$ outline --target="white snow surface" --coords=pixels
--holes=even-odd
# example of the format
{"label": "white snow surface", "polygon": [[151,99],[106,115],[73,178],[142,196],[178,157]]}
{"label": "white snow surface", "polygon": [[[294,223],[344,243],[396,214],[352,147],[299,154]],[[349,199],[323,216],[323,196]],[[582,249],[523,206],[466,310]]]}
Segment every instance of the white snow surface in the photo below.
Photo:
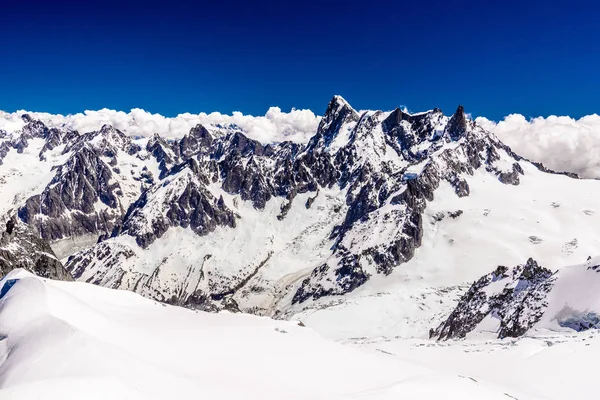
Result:
{"label": "white snow surface", "polygon": [[505,400],[530,398],[529,396],[546,400],[558,400],[596,398],[597,392],[597,371],[594,367],[600,354],[600,336],[597,330],[578,333],[551,333],[537,334],[517,339],[471,339],[459,341],[436,342],[431,340],[415,339],[365,339],[352,342],[356,346],[385,354],[391,358],[455,374],[478,383],[496,384],[509,389],[505,391]]}
{"label": "white snow surface", "polygon": [[294,322],[283,322],[249,315],[224,313],[211,314],[160,304],[130,292],[108,289],[83,283],[45,280],[16,269],[0,282],[0,289],[11,279],[17,280],[0,300],[0,396],[3,400],[52,399],[145,399],[209,398],[230,399],[440,399],[506,399],[507,394],[522,399],[536,399],[501,385],[475,381],[451,372],[439,372],[388,356],[354,348],[325,340],[313,331]]}
{"label": "white snow surface", "polygon": [[31,196],[42,192],[47,184],[51,181],[55,174],[55,172],[52,167],[63,164],[69,158],[70,154],[60,154],[65,146],[61,146],[45,153],[46,159],[42,161],[38,156],[45,143],[44,139],[39,138],[35,138],[30,140],[29,146],[24,149],[23,153],[17,153],[16,149],[11,149],[3,160],[0,166],[0,207],[0,215],[5,215],[10,209],[15,209]]}
{"label": "white snow surface", "polygon": [[568,327],[569,322],[583,321],[587,318],[599,318],[600,314],[600,278],[600,257],[595,257],[582,264],[561,268],[557,273],[556,281],[548,297],[548,306],[541,320],[534,326],[540,330],[544,329],[554,331],[572,332],[572,328]]}

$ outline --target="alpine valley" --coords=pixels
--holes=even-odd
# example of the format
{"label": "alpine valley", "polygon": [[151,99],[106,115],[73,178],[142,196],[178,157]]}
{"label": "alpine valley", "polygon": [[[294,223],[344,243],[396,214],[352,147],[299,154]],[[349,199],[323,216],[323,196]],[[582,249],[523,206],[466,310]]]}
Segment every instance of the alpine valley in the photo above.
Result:
{"label": "alpine valley", "polygon": [[[302,379],[313,355],[316,365],[310,379],[331,375],[331,382],[342,382],[344,364],[355,357],[365,364],[347,376],[365,377],[364,385],[338,386],[339,391],[323,391],[326,381],[295,397],[290,384],[256,398],[359,398],[461,398],[565,399],[588,395],[594,378],[588,368],[600,347],[600,258],[600,181],[548,169],[534,160],[525,159],[469,118],[461,105],[448,117],[438,109],[421,113],[370,111],[359,112],[337,95],[329,103],[316,131],[307,143],[260,143],[236,124],[197,125],[180,139],[168,139],[152,132],[134,137],[107,124],[87,133],[70,130],[52,120],[38,120],[23,112],[20,121],[0,133],[0,206],[3,227],[0,242],[0,328],[0,390],[16,398],[38,392],[18,392],[29,376],[22,369],[40,350],[27,341],[29,320],[60,320],[82,334],[130,351],[122,362],[138,369],[144,344],[153,348],[169,335],[165,329],[149,322],[160,317],[181,331],[226,326],[235,331],[226,342],[216,330],[197,335],[207,349],[193,353],[239,378],[247,369],[218,364],[218,357],[233,341],[239,354],[260,358],[248,336],[270,343],[269,355]],[[181,396],[197,391],[175,367],[169,373]],[[574,358],[570,370],[557,366],[563,355],[592,344]],[[137,385],[147,385],[154,370],[121,391],[135,397]],[[422,397],[428,382],[443,382],[438,392]],[[157,331],[156,339],[135,344],[134,336]],[[293,346],[297,365],[278,354]],[[205,386],[200,393],[242,398],[240,393],[210,392]],[[279,341],[281,330],[294,339],[288,344]],[[343,346],[307,333],[311,329]],[[116,379],[130,379],[124,365]],[[32,350],[21,358],[12,347]],[[36,379],[49,379],[43,367]],[[161,399],[161,388],[147,389]],[[165,364],[176,362],[160,351]],[[108,390],[98,398],[116,397]],[[103,320],[115,329],[99,328]],[[193,331],[181,340],[194,341]],[[176,349],[189,351],[182,341]],[[556,383],[536,384],[542,378]],[[137,315],[143,322],[132,326]]]}

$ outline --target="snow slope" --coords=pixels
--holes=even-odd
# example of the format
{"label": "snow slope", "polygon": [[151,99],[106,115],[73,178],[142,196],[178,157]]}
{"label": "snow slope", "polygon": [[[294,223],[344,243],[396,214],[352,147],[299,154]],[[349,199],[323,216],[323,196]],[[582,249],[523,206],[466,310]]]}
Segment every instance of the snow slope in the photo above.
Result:
{"label": "snow slope", "polygon": [[324,340],[311,330],[296,324],[247,315],[223,313],[212,314],[164,305],[130,292],[107,289],[83,283],[61,282],[41,279],[21,270],[15,270],[1,281],[0,316],[0,399],[163,399],[186,398],[257,399],[391,399],[400,397],[404,399],[506,399],[507,393],[522,399],[533,399],[497,385],[477,382],[449,373],[440,373],[408,363]]}
{"label": "snow slope", "polygon": [[[464,341],[435,342],[430,340],[412,339],[365,340],[353,344],[363,349],[370,349],[394,359],[415,364],[425,368],[433,368],[462,376],[475,382],[486,382],[511,388],[504,400],[510,400],[511,396],[520,400],[529,396],[547,400],[559,400],[597,398],[597,371],[595,367],[600,353],[600,336],[597,330],[578,333],[544,333],[518,339],[498,340],[469,339]],[[520,391],[523,395],[514,395]]]}
{"label": "snow slope", "polygon": [[47,152],[46,159],[40,160],[39,154],[45,144],[44,140],[40,138],[36,138],[31,141],[30,145],[24,149],[23,153],[18,153],[14,150],[8,152],[6,156],[0,164],[0,198],[3,200],[0,203],[0,214],[3,215],[11,209],[19,206],[29,197],[42,191],[47,184],[51,181],[55,173],[52,168],[65,162],[70,154],[61,154],[62,147],[53,151]]}

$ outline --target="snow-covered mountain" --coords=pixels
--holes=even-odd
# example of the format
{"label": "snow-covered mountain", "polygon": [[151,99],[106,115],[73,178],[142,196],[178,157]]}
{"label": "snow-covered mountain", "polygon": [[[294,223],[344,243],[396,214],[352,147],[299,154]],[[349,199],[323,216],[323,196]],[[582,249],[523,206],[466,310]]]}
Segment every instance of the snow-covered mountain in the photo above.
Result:
{"label": "snow-covered mountain", "polygon": [[[0,135],[0,263],[0,303],[0,398],[24,398],[54,394],[61,399],[86,397],[169,398],[196,395],[259,398],[528,398],[563,399],[574,393],[587,396],[592,376],[585,367],[598,346],[594,330],[600,320],[596,298],[600,242],[600,182],[554,171],[522,157],[469,118],[462,107],[446,117],[439,109],[413,115],[402,110],[357,112],[340,96],[333,97],[309,141],[264,143],[251,139],[248,130],[235,124],[198,124],[179,140],[148,132],[135,138],[109,125],[81,133],[62,125],[53,127],[27,114]],[[569,371],[547,368],[573,349],[586,349]],[[558,381],[566,376],[575,388],[535,384],[542,376]],[[312,332],[381,354],[375,356],[321,339]],[[278,321],[233,313],[240,312],[303,323]],[[46,278],[81,281],[60,283]],[[241,395],[230,382],[240,382]],[[464,338],[468,341],[430,340]]]}
{"label": "snow-covered mountain", "polygon": [[[181,139],[171,141],[154,134],[137,140],[106,124],[97,131],[81,132],[49,127],[25,114],[20,128],[1,134],[0,192],[5,203],[0,211],[21,221],[46,241],[76,279],[109,287],[134,291],[152,299],[207,310],[230,309],[282,318],[298,317],[336,338],[396,334],[421,336],[452,309],[445,293],[463,294],[465,284],[499,265],[513,265],[529,257],[554,267],[581,262],[597,252],[600,236],[593,228],[599,221],[600,182],[580,179],[569,173],[556,173],[523,158],[468,118],[461,106],[449,117],[437,109],[412,115],[401,110],[356,112],[342,97],[333,97],[313,137],[305,144],[286,142],[265,144],[249,138],[239,125],[198,125]],[[378,323],[370,323],[373,308],[381,310]]]}

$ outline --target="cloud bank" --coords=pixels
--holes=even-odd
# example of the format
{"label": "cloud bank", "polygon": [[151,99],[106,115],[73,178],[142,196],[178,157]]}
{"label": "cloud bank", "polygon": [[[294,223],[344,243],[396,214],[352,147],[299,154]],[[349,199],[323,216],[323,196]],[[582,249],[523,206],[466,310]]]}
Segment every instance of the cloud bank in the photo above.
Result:
{"label": "cloud bank", "polygon": [[[190,129],[198,124],[235,124],[241,127],[248,136],[264,143],[278,142],[288,140],[304,144],[315,133],[321,117],[316,115],[310,110],[294,110],[283,112],[279,107],[271,107],[264,116],[253,116],[235,112],[231,115],[223,114],[217,112],[194,114],[187,113],[171,118],[137,109],[126,112],[105,109],[63,116],[43,113],[20,111],[12,113],[0,112],[0,129],[12,133],[24,126],[20,116],[26,113],[52,127],[62,127],[85,132],[96,130],[105,124],[110,124],[131,136],[149,136],[156,132],[167,138],[178,138],[188,133]],[[554,116],[528,119],[518,114],[511,114],[498,123],[483,117],[477,117],[476,122],[496,135],[517,153],[532,160],[540,162],[553,170],[574,172],[583,177],[592,178],[600,178],[600,116],[595,114],[576,119],[566,116]]]}
{"label": "cloud bank", "polygon": [[493,133],[517,153],[529,159],[540,162],[552,170],[574,172],[582,177],[591,178],[600,178],[600,116],[595,114],[576,119],[566,116],[550,116],[546,118],[539,117],[528,120],[520,114],[511,114],[498,123],[489,120],[483,117],[476,118],[476,122]]}
{"label": "cloud bank", "polygon": [[279,107],[271,107],[264,116],[253,116],[235,112],[231,115],[223,114],[217,112],[196,114],[184,113],[172,118],[166,117],[159,114],[153,114],[141,109],[132,109],[129,113],[107,109],[67,115],[20,111],[12,113],[0,112],[0,128],[10,133],[23,127],[21,116],[26,113],[52,127],[62,127],[79,131],[83,133],[100,129],[105,124],[109,124],[126,133],[133,136],[149,136],[156,133],[168,138],[178,138],[188,133],[190,129],[198,124],[236,124],[244,130],[248,136],[264,143],[276,142],[286,140],[297,142],[305,142],[316,132],[320,117],[316,116],[311,110],[299,110],[293,109],[289,112],[283,112]]}

